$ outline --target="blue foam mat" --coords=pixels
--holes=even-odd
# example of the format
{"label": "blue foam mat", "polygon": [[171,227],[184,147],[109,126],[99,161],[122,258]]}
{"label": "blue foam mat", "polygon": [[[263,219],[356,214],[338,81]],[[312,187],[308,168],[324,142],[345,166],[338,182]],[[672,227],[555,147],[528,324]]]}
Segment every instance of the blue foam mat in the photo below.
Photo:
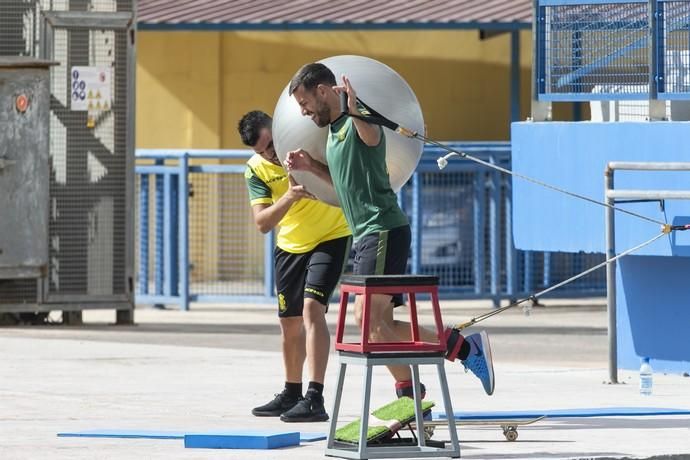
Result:
{"label": "blue foam mat", "polygon": [[300,432],[300,442],[313,442],[327,439],[327,434],[325,433],[308,433]]}
{"label": "blue foam mat", "polygon": [[[459,420],[484,420],[507,419],[528,419],[544,416],[552,418],[600,417],[613,416],[647,416],[670,415],[690,415],[690,409],[665,408],[647,407],[604,407],[602,408],[551,409],[547,410],[511,411],[479,412],[466,412],[458,411],[454,412],[455,418]],[[431,418],[444,421],[447,417],[445,413],[433,413]]]}
{"label": "blue foam mat", "polygon": [[[146,430],[108,429],[103,429],[99,430],[87,430],[75,432],[64,432],[56,434],[59,437],[77,437],[100,438],[117,438],[140,439],[184,439],[186,434],[207,434],[230,433],[234,431],[216,432],[211,432],[207,433],[203,432],[176,431],[172,430],[168,431],[164,430],[160,431]],[[300,432],[300,442],[313,442],[323,440],[327,437],[325,433],[318,433]]]}
{"label": "blue foam mat", "polygon": [[183,439],[186,431],[161,431],[139,430],[115,429],[103,429],[101,430],[89,430],[74,432],[64,432],[56,434],[59,437],[78,437],[101,438],[132,438],[155,439]]}
{"label": "blue foam mat", "polygon": [[276,432],[262,431],[240,430],[234,431],[201,433],[185,434],[184,439],[184,444],[185,448],[239,449],[272,449],[291,446],[297,446],[300,442],[300,432]]}

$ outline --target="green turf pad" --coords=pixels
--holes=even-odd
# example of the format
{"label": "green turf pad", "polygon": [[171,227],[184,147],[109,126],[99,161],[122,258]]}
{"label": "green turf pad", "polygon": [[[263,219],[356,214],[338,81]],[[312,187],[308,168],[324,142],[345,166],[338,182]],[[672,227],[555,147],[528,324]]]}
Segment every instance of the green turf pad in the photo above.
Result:
{"label": "green turf pad", "polygon": [[[415,416],[414,399],[407,397],[403,397],[377,409],[372,412],[372,415],[381,420],[396,420],[402,424],[409,423]],[[345,425],[337,430],[335,434],[335,439],[342,442],[357,444],[359,440],[360,425],[361,421],[358,417],[358,419]],[[367,432],[367,440],[369,441],[377,439],[392,431],[385,425],[370,423]],[[422,412],[426,412],[434,406],[434,402],[430,401],[422,401]]]}

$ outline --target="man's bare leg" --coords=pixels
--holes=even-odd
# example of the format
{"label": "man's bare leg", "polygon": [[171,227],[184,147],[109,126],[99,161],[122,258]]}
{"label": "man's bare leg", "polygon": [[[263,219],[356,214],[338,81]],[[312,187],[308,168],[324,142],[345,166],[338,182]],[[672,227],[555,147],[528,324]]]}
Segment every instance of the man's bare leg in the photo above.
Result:
{"label": "man's bare leg", "polygon": [[[397,336],[399,341],[410,341],[412,336],[411,331],[411,326],[409,322],[402,321],[394,319],[394,307],[392,302],[389,302],[386,306],[383,314],[385,316],[384,321],[392,326],[391,328]],[[434,330],[420,326],[419,329],[420,339],[427,342],[437,342],[438,338]]]}
{"label": "man's bare leg", "polygon": [[[372,342],[397,342],[401,340],[390,322],[389,315],[386,314],[386,309],[391,303],[391,296],[382,294],[371,295],[370,316],[370,338]],[[398,365],[394,366],[386,366],[396,381],[406,381],[411,380],[412,376],[411,370],[409,366]],[[364,296],[357,295],[355,301],[355,317],[360,329],[362,326],[363,316]]]}
{"label": "man's bare leg", "polygon": [[301,383],[303,368],[306,356],[305,337],[305,332],[302,317],[287,317],[285,318],[280,318],[280,323],[282,334],[282,347],[286,382],[297,383]]}
{"label": "man's bare leg", "polygon": [[330,346],[330,336],[325,317],[326,307],[313,298],[305,298],[303,311],[304,325],[306,332],[306,357],[310,379],[323,385],[329,356]]}

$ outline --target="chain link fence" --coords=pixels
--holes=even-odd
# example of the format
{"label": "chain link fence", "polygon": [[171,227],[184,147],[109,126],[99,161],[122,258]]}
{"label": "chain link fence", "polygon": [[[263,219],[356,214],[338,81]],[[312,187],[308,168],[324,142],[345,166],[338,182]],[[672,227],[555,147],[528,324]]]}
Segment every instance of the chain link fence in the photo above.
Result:
{"label": "chain link fence", "polygon": [[690,88],[690,73],[688,69],[688,55],[690,47],[690,0],[636,0],[624,1],[570,0],[541,0],[536,3],[535,16],[536,23],[535,49],[536,87],[539,100],[547,101],[610,100],[648,100],[651,94],[653,99],[688,99]]}

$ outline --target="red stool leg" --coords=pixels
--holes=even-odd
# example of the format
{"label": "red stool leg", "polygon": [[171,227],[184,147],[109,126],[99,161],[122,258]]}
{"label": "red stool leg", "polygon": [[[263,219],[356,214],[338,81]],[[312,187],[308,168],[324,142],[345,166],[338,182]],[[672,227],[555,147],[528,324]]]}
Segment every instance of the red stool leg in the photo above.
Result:
{"label": "red stool leg", "polygon": [[371,294],[365,286],[363,295],[364,297],[364,301],[362,314],[363,318],[362,320],[361,341],[361,346],[362,352],[368,352],[370,348],[369,345],[370,323],[371,295]]}
{"label": "red stool leg", "polygon": [[438,297],[438,289],[434,285],[430,290],[432,301],[432,308],[437,332],[437,336],[441,345],[442,345],[444,350],[446,345],[445,333],[441,315],[439,302]]}
{"label": "red stool leg", "polygon": [[345,285],[341,285],[340,302],[338,321],[336,331],[336,341],[335,345],[337,350],[339,344],[343,344],[343,339],[345,327],[347,307],[348,303],[349,296],[349,292],[348,290],[349,286]]}
{"label": "red stool leg", "polygon": [[413,292],[408,292],[408,294],[410,305],[410,318],[411,332],[412,342],[419,342],[420,339],[419,334],[419,329],[417,312],[416,299],[416,294]]}

